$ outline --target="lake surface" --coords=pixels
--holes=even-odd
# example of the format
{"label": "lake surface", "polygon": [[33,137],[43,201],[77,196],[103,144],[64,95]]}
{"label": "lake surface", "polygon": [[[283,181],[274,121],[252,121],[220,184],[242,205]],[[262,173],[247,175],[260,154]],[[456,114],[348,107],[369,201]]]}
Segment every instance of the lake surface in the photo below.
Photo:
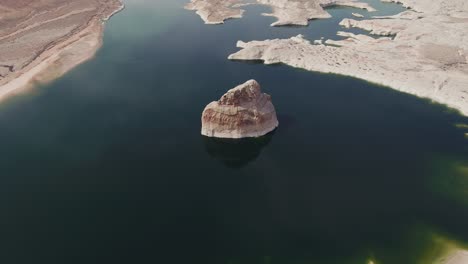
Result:
{"label": "lake surface", "polygon": [[[299,263],[426,264],[452,244],[465,245],[468,241],[468,141],[465,136],[468,119],[442,106],[363,81],[341,76],[312,73],[287,67],[227,61],[227,56],[236,50],[235,41],[287,37],[303,33],[308,39],[337,38],[338,22],[357,10],[346,8],[330,9],[333,19],[314,21],[307,27],[269,27],[275,18],[258,16],[267,8],[249,7],[244,19],[228,21],[224,26],[206,26],[194,12],[181,9],[185,0],[129,0],[125,11],[113,17],[106,27],[104,45],[94,60],[87,62],[55,82],[38,88],[29,94],[12,98],[0,105],[0,258],[3,263],[204,263]],[[267,93],[271,94],[279,116],[280,127],[273,133],[261,139],[234,141],[208,139],[200,136],[200,119],[203,108],[231,88],[251,78],[257,79]],[[395,14],[403,9],[398,5],[378,4],[378,15]]]}

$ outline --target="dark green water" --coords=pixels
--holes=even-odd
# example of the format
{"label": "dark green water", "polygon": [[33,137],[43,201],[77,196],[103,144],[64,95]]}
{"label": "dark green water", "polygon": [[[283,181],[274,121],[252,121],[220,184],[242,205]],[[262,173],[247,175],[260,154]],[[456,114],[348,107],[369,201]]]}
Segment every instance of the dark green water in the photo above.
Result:
{"label": "dark green water", "polygon": [[[114,17],[106,27],[105,44],[95,59],[79,67],[60,79],[28,95],[12,98],[0,106],[0,258],[2,263],[268,263],[367,264],[369,260],[385,264],[426,264],[427,258],[443,247],[433,241],[436,236],[461,245],[468,242],[468,140],[463,136],[468,130],[454,125],[468,123],[467,119],[441,106],[362,81],[340,76],[317,74],[281,66],[270,66],[227,61],[227,56],[235,50],[235,41],[293,36],[300,33],[311,39],[335,37],[338,22],[357,10],[341,8],[331,9],[334,19],[315,21],[307,28],[270,28],[273,18],[257,16],[266,8],[250,7],[244,19],[230,21],[223,26],[207,26],[192,12],[181,9],[185,0],[129,0],[125,11]],[[217,99],[228,89],[253,77],[273,96],[281,127],[266,138],[236,142],[205,139],[200,134],[200,114],[206,104]],[[379,4],[385,10],[376,15],[392,14],[401,10],[400,6]]]}

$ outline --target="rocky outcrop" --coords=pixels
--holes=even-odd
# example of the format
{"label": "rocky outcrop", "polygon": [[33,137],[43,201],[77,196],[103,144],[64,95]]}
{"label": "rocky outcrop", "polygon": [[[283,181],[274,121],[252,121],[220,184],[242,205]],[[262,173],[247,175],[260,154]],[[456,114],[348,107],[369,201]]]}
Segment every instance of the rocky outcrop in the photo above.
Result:
{"label": "rocky outcrop", "polygon": [[184,7],[189,10],[195,10],[197,14],[201,17],[206,24],[222,24],[225,20],[235,18],[241,18],[244,11],[241,7],[245,5],[254,4],[264,5],[272,8],[272,13],[262,15],[267,16],[271,16],[275,17],[279,20],[275,22],[271,26],[296,25],[306,26],[309,20],[318,19],[330,18],[331,16],[324,8],[336,6],[343,6],[368,10],[369,11],[376,11],[369,4],[355,0],[256,0],[253,2],[245,3],[241,0],[193,0]]}
{"label": "rocky outcrop", "polygon": [[274,130],[278,125],[278,121],[276,116],[276,112],[271,100],[271,96],[262,92],[259,84],[254,80],[250,80],[245,83],[238,86],[230,90],[222,96],[220,100],[212,102],[205,107],[202,116],[202,125],[201,134],[209,137],[226,138],[239,138],[260,137]]}

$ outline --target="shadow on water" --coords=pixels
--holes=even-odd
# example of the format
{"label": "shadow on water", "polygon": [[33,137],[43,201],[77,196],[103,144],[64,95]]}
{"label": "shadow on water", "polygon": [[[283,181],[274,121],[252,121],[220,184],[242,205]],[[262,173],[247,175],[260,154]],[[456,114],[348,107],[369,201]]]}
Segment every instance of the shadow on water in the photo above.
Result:
{"label": "shadow on water", "polygon": [[271,141],[275,131],[272,131],[266,135],[258,138],[231,139],[213,138],[203,136],[203,139],[207,153],[214,158],[222,162],[226,166],[230,168],[242,168],[258,158],[261,153],[262,149],[266,147]]}

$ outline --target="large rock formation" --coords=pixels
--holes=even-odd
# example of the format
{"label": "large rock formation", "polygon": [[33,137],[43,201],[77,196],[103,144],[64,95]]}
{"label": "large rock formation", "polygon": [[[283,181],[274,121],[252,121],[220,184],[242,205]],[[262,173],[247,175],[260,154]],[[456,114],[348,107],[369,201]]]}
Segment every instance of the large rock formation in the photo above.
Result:
{"label": "large rock formation", "polygon": [[278,126],[278,122],[275,109],[271,101],[271,96],[262,92],[259,84],[254,80],[250,80],[245,83],[233,88],[223,95],[219,101],[214,101],[207,105],[202,114],[202,127],[201,134],[209,137],[226,138],[236,138],[259,137],[264,135],[272,131]]}

